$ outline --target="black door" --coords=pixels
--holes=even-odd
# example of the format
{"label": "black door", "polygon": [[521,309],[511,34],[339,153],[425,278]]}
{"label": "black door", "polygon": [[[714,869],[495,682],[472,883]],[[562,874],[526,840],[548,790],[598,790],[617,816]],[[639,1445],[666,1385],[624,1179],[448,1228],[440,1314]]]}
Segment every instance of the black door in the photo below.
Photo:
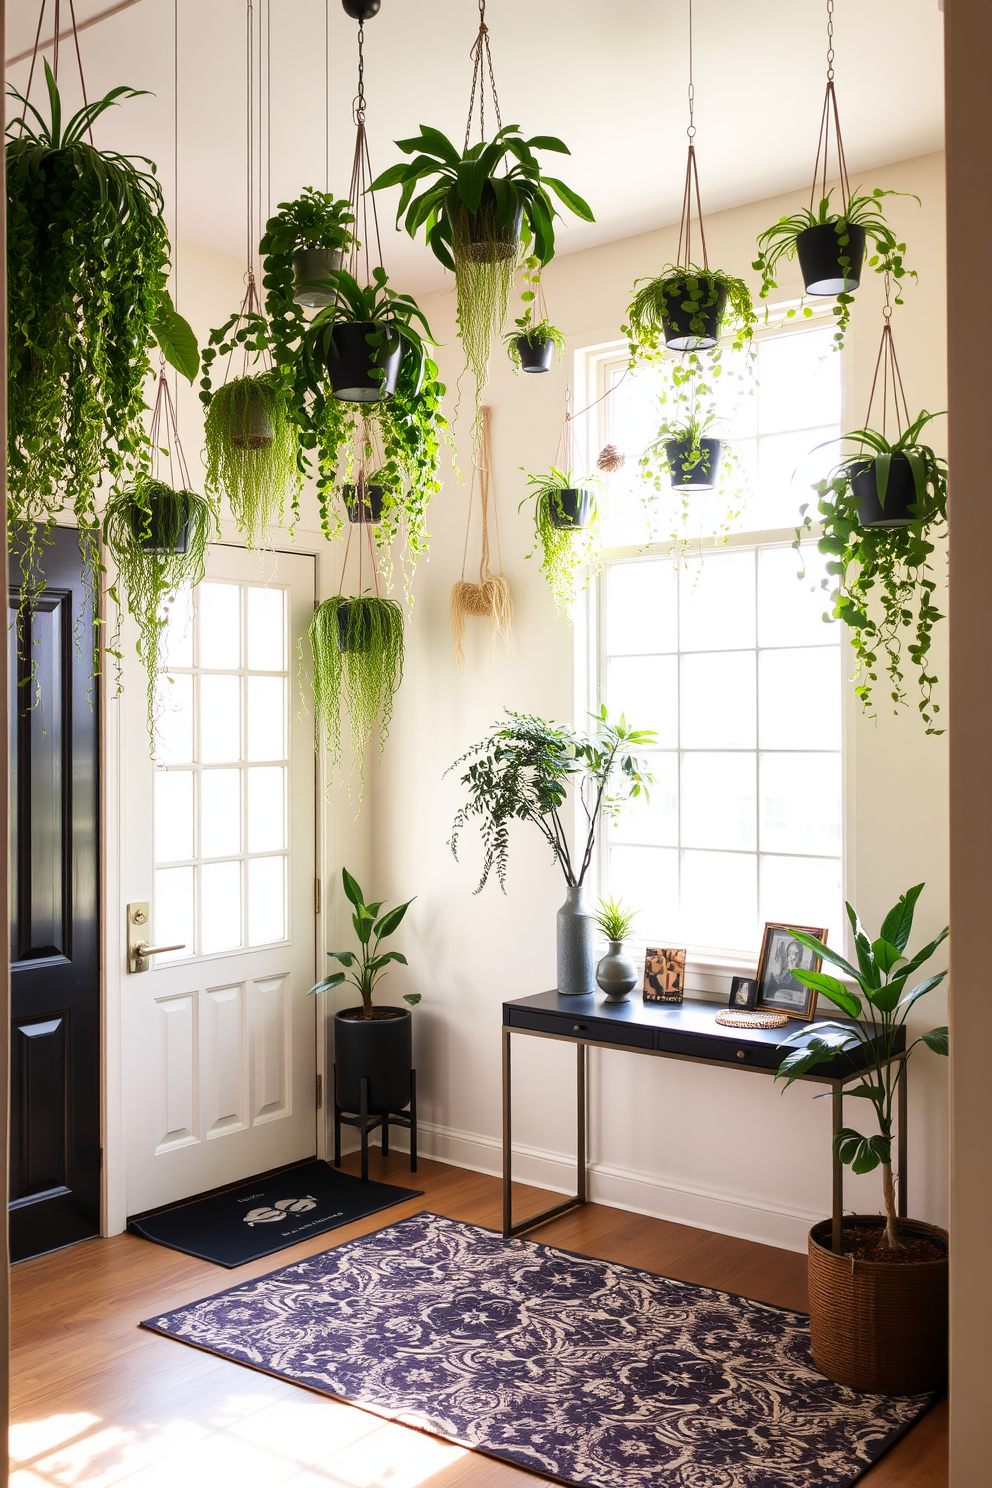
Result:
{"label": "black door", "polygon": [[21,579],[15,558],[10,567],[11,985],[10,1238],[12,1260],[22,1259],[100,1233],[100,1012],[98,849],[98,690],[91,678],[94,604],[84,589],[76,530],[58,528],[42,559],[46,585],[27,615],[17,616]]}

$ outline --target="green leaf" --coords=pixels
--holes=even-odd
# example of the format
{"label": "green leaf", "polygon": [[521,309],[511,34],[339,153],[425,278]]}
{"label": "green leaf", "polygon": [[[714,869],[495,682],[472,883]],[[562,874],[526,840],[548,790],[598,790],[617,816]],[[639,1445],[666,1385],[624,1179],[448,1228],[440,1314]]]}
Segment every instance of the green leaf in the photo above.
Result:
{"label": "green leaf", "polygon": [[872,942],[872,951],[874,959],[884,975],[887,975],[901,958],[900,950],[894,945],[887,941],[883,936]]}
{"label": "green leaf", "polygon": [[416,993],[409,994],[403,994],[403,1000],[412,1006],[419,1004],[422,999],[422,994]]}
{"label": "green leaf", "polygon": [[349,902],[357,908],[363,908],[363,898],[362,891],[356,881],[346,868],[342,868],[342,881],[345,894]]}
{"label": "green leaf", "polygon": [[585,221],[594,222],[595,218],[587,202],[563,182],[555,178],[544,176],[541,181],[546,188],[550,188],[573,213]]}
{"label": "green leaf", "polygon": [[880,932],[881,938],[895,946],[902,954],[905,950],[911,933],[916,903],[925,885],[921,883],[913,887],[900,897],[899,901],[884,919]]}
{"label": "green leaf", "polygon": [[945,927],[934,940],[920,950],[911,958],[903,969],[905,975],[910,976],[923,965],[936,951],[949,934],[949,927]]}
{"label": "green leaf", "polygon": [[331,951],[327,953],[329,958],[336,959],[344,965],[350,967],[356,964],[357,959],[354,953],[350,951]]}
{"label": "green leaf", "polygon": [[388,912],[375,924],[375,933],[378,939],[385,938],[394,933],[402,921],[409,906],[414,900],[410,900]]}
{"label": "green leaf", "polygon": [[364,914],[361,910],[357,910],[352,917],[352,922],[357,938],[363,947],[368,945],[372,934],[374,922],[371,916]]}
{"label": "green leaf", "polygon": [[540,149],[570,155],[569,149],[560,139],[550,136],[536,136],[529,139],[526,143],[531,150]]}
{"label": "green leaf", "polygon": [[876,1101],[884,1099],[885,1091],[881,1085],[863,1084],[853,1089],[845,1089],[844,1096],[855,1098],[861,1097]]}
{"label": "green leaf", "polygon": [[949,1034],[947,1026],[941,1026],[921,1035],[921,1040],[934,1052],[941,1055],[947,1056],[949,1052]]}
{"label": "green leaf", "polygon": [[863,986],[861,975],[854,968],[840,953],[802,932],[792,929],[789,933],[803,945],[811,949],[819,956],[839,966],[857,982]]}
{"label": "green leaf", "polygon": [[345,976],[343,972],[338,972],[331,975],[319,982],[310,989],[308,995],[322,992],[333,988],[339,985],[345,980]]}
{"label": "green leaf", "polygon": [[857,995],[850,991],[836,978],[827,974],[797,970],[792,975],[805,986],[822,994],[839,1007],[852,1018],[860,1018],[862,1014],[862,1004]]}
{"label": "green leaf", "polygon": [[167,362],[192,384],[199,371],[199,350],[195,336],[188,322],[176,311],[168,291],[163,291],[157,314],[150,324],[151,331]]}
{"label": "green leaf", "polygon": [[907,1010],[917,1001],[946,979],[947,972],[943,971],[924,980],[903,997],[898,1006]]}

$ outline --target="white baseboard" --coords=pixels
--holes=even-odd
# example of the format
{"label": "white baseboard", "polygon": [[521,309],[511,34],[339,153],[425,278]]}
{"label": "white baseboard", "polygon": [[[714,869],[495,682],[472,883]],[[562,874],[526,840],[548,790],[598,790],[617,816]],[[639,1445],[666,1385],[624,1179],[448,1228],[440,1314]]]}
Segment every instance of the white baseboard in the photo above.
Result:
{"label": "white baseboard", "polygon": [[[823,1217],[822,1213],[777,1209],[751,1196],[677,1186],[657,1177],[602,1164],[589,1165],[589,1198],[600,1204],[801,1253],[807,1250],[807,1233],[811,1225]],[[418,1148],[422,1156],[474,1171],[500,1176],[502,1171],[501,1142],[496,1138],[423,1121],[418,1123]],[[522,1182],[565,1194],[574,1193],[574,1160],[564,1155],[514,1143],[514,1182]],[[406,1151],[405,1137],[395,1145]]]}

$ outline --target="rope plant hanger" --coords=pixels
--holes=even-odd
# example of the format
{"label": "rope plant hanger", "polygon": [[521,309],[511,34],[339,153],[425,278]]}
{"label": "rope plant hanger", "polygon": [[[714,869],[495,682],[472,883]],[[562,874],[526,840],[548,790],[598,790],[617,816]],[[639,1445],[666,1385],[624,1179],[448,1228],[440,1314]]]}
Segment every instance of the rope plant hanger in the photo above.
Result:
{"label": "rope plant hanger", "polygon": [[[456,665],[462,671],[464,664],[463,646],[466,616],[488,618],[490,623],[490,659],[494,656],[497,641],[501,639],[509,651],[513,609],[509,583],[503,572],[496,495],[492,474],[491,408],[483,405],[480,409],[476,435],[461,576],[451,589],[450,609]],[[481,531],[479,578],[477,583],[465,579],[471,528],[473,503],[478,485]],[[499,571],[494,576],[490,569],[489,509],[492,504],[493,527]]]}
{"label": "rope plant hanger", "polygon": [[[577,477],[578,446],[576,442],[570,390],[566,389],[564,415],[554,461],[548,471],[527,476],[531,494],[520,502],[521,509],[529,500],[534,502],[534,553],[541,552],[541,570],[547,582],[557,611],[563,618],[570,619],[581,588],[599,568],[601,548],[599,494],[602,483],[597,476]],[[584,415],[604,399],[600,398],[580,412]],[[584,569],[585,583],[579,583]]]}
{"label": "rope plant hanger", "polygon": [[[873,244],[870,266],[897,284],[910,272],[904,264],[905,243],[899,243],[880,206],[883,197],[907,194],[876,188],[869,194],[851,189],[836,94],[834,32],[835,0],[826,0],[826,81],[808,209],[780,219],[758,236],[758,256],[752,267],[762,272],[762,299],[777,287],[778,263],[798,256],[806,295],[837,297],[833,312],[836,318],[835,345],[841,348],[849,322],[854,293],[860,285],[867,243]],[[836,174],[838,200],[834,199],[833,170]],[[787,311],[787,319],[796,315],[794,308]],[[897,292],[894,303],[902,304]]]}
{"label": "rope plant hanger", "polygon": [[[256,180],[256,95],[259,82],[261,39],[256,33],[254,2],[246,0],[245,60],[246,116],[246,254],[245,293],[239,309],[223,326],[212,332],[204,353],[201,398],[207,409],[204,431],[207,467],[204,487],[211,496],[226,495],[234,521],[250,548],[268,545],[273,528],[281,522],[289,499],[294,519],[298,514],[300,483],[297,430],[288,416],[285,388],[273,364],[269,326],[258,295],[255,267],[260,180]],[[212,365],[218,356],[225,358],[223,385],[214,390],[211,383]]]}

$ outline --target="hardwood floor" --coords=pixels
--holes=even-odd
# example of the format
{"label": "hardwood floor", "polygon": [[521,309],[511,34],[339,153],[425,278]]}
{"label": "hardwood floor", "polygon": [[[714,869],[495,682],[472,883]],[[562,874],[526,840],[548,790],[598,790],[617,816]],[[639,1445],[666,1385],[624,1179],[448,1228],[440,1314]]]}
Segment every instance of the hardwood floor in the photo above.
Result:
{"label": "hardwood floor", "polygon": [[[534,1476],[137,1328],[137,1321],[366,1233],[422,1208],[493,1227],[500,1225],[499,1180],[425,1160],[417,1177],[425,1196],[229,1273],[129,1235],[86,1243],[15,1266],[12,1275],[14,1347],[12,1359],[12,1488],[264,1488],[533,1488]],[[787,1307],[806,1308],[804,1256],[591,1204],[539,1229],[533,1238]],[[939,1405],[859,1481],[867,1488],[946,1488],[946,1404]],[[403,1154],[383,1158],[375,1151],[370,1175],[405,1184],[410,1179]],[[537,1212],[552,1196],[518,1185],[520,1213]]]}

